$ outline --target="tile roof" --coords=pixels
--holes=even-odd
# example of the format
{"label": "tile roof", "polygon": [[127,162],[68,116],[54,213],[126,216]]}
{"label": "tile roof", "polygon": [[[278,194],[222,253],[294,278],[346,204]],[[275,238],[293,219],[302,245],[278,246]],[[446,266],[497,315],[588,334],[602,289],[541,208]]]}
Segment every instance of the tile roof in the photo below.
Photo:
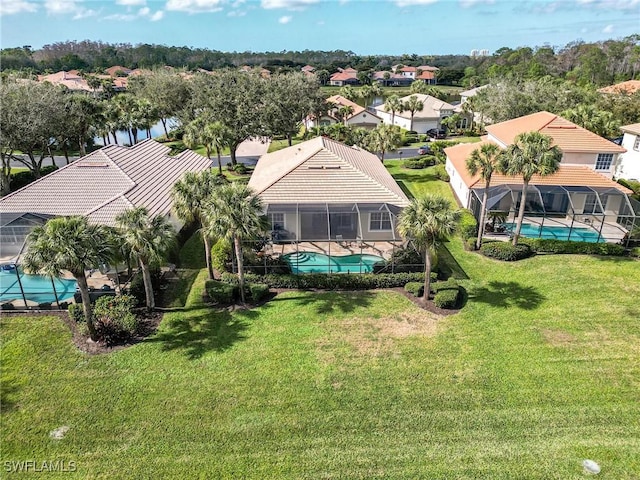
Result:
{"label": "tile roof", "polygon": [[[410,97],[415,96],[424,104],[423,110],[415,113],[414,119],[425,118],[439,118],[441,110],[454,110],[454,106],[448,103],[426,94],[412,94],[401,98],[400,101],[404,102],[408,101]],[[397,112],[395,116],[406,118],[410,118],[410,113],[405,111],[406,112]],[[375,107],[378,112],[384,112],[384,104]]]}
{"label": "tile roof", "polygon": [[462,97],[469,97],[477,95],[478,92],[487,87],[489,86],[487,85],[482,85],[462,92],[461,91],[459,95]]}
{"label": "tile roof", "polygon": [[639,135],[640,135],[640,123],[635,123],[637,124],[633,124],[622,126],[620,128],[623,132],[628,133]]}
{"label": "tile roof", "polygon": [[492,125],[486,127],[487,132],[504,144],[508,145],[512,144],[516,136],[521,133],[537,131],[549,136],[553,139],[553,143],[559,147],[563,152],[575,152],[598,153],[604,152],[617,153],[624,153],[625,149],[557,115],[544,111],[536,113]]}
{"label": "tile roof", "polygon": [[70,215],[85,215],[92,221],[112,225],[116,215],[132,206],[145,206],[152,215],[169,213],[171,208],[170,189],[185,171],[200,171],[210,168],[210,160],[188,149],[175,157],[169,156],[170,148],[152,140],[146,140],[132,147],[113,145],[104,147],[0,199],[0,209],[4,212],[29,212],[61,216]]}
{"label": "tile roof", "polygon": [[349,202],[388,203],[399,206],[406,206],[409,200],[376,155],[355,147],[351,147],[324,137],[318,137],[285,149],[262,156],[257,165],[248,185],[257,192],[265,203],[342,203]]}
{"label": "tile roof", "polygon": [[117,65],[118,66],[113,66],[106,69],[105,68],[105,73],[110,76],[115,77],[118,72],[122,72],[128,75],[130,74],[132,70],[125,67],[124,67]]}
{"label": "tile roof", "polygon": [[354,71],[348,71],[344,71],[335,73],[334,74],[330,76],[330,80],[333,81],[343,81],[353,79],[357,79],[356,72]]}
{"label": "tile roof", "polygon": [[94,91],[88,84],[86,80],[78,75],[77,71],[71,71],[69,72],[61,71],[47,75],[38,75],[38,82],[48,82],[54,85],[61,85],[66,87],[70,90]]}
{"label": "tile roof", "polygon": [[[544,176],[534,175],[530,183],[534,185],[575,186],[580,186],[614,188],[626,194],[633,192],[605,176],[598,173],[586,166],[560,164],[560,168],[555,174]],[[467,187],[471,188],[484,186],[479,174],[471,175],[466,168],[466,161],[473,151],[485,144],[494,143],[486,139],[478,143],[461,144],[450,147],[444,149],[447,157],[456,170]],[[492,174],[491,185],[515,184],[520,186],[523,182],[520,177],[509,176],[498,174]]]}
{"label": "tile roof", "polygon": [[599,89],[598,92],[608,94],[632,94],[640,90],[640,80],[631,80],[623,82],[617,84],[605,87]]}
{"label": "tile roof", "polygon": [[327,103],[331,102],[332,103],[337,105],[338,107],[343,106],[349,106],[353,108],[353,112],[348,118],[350,118],[366,110],[365,108],[350,100],[340,95],[334,95],[326,99]]}
{"label": "tile roof", "polygon": [[415,77],[416,79],[421,80],[431,80],[435,78],[435,73],[432,71],[422,71],[420,74]]}

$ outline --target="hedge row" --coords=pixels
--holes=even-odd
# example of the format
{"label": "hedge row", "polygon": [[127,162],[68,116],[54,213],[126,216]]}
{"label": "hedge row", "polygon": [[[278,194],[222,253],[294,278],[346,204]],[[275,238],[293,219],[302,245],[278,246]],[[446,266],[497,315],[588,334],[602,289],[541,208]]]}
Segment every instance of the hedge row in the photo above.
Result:
{"label": "hedge row", "polygon": [[[209,301],[223,305],[227,305],[232,303],[239,298],[239,289],[237,283],[236,284],[214,280],[208,280],[205,284],[205,291]],[[245,292],[248,297],[255,302],[257,302],[265,298],[269,292],[269,286],[262,283],[247,283],[245,286]]]}
{"label": "hedge row", "polygon": [[459,287],[455,289],[449,289],[440,291],[434,295],[434,306],[444,309],[455,309],[458,305],[460,298],[460,292]]}
{"label": "hedge row", "polygon": [[519,238],[519,244],[528,245],[533,252],[540,253],[569,254],[583,254],[613,256],[621,256],[625,255],[625,248],[621,245],[610,243],[597,243],[535,238]]}
{"label": "hedge row", "polygon": [[480,249],[480,252],[487,257],[493,258],[504,261],[517,261],[528,257],[532,255],[531,249],[528,244],[520,243],[515,246],[508,242],[498,242],[488,242],[483,244]]}
{"label": "hedge row", "polygon": [[[246,283],[262,283],[267,285],[271,288],[312,289],[337,290],[361,290],[402,287],[411,282],[424,282],[424,272],[414,273],[374,274],[305,274],[299,275],[287,274],[279,275],[273,274],[261,275],[249,274],[245,275]],[[236,275],[226,273],[221,276],[222,281],[237,286],[238,280]],[[437,273],[431,272],[432,281],[437,280]]]}

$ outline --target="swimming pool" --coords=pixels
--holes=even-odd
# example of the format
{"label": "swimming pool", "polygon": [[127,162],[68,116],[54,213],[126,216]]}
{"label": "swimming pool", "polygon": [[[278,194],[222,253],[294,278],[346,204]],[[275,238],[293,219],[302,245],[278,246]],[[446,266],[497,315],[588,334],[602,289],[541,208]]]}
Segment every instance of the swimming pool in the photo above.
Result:
{"label": "swimming pool", "polygon": [[[27,300],[38,303],[55,303],[56,299],[50,277],[42,275],[34,275],[26,274],[18,269],[23,289]],[[20,285],[16,273],[16,268],[9,268],[5,265],[0,272],[0,302],[7,302],[23,299],[20,289]],[[77,284],[75,280],[59,278],[54,278],[55,288],[60,302],[67,300],[73,297],[75,293]]]}
{"label": "swimming pool", "polygon": [[[555,226],[543,226],[527,223],[523,223],[521,231],[521,235],[525,237],[549,239],[579,241],[595,243],[605,241],[602,237],[598,238],[599,236],[596,230],[589,228],[574,228]],[[507,223],[506,227],[508,231],[515,232],[516,223]]]}
{"label": "swimming pool", "polygon": [[365,254],[356,254],[344,256],[330,256],[313,252],[300,252],[283,255],[283,259],[289,264],[293,273],[371,273],[375,264],[380,262],[384,262],[384,258],[375,255]]}

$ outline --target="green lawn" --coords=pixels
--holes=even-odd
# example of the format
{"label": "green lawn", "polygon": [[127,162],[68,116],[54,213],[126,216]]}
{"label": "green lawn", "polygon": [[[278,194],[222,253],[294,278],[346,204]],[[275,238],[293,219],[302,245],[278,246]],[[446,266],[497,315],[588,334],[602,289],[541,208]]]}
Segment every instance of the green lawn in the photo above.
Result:
{"label": "green lawn", "polygon": [[[182,310],[167,313],[155,336],[124,350],[96,356],[83,355],[72,345],[68,329],[57,317],[4,317],[0,318],[2,382],[2,460],[74,460],[78,466],[77,478],[328,478],[582,479],[582,459],[591,458],[602,466],[601,479],[640,479],[640,262],[629,259],[563,255],[541,255],[516,263],[500,263],[463,250],[458,239],[446,245],[452,267],[469,294],[465,308],[456,315],[437,319],[398,294],[386,291],[347,293],[289,292],[253,310],[218,310],[203,306],[200,299],[207,272],[199,270]],[[387,168],[417,195],[429,191],[448,192],[448,186],[430,177],[428,169],[409,172],[390,160]],[[180,265],[195,270],[203,264],[195,238],[182,253]],[[64,440],[51,440],[48,432],[63,425],[71,427]]]}
{"label": "green lawn", "polygon": [[435,193],[440,194],[448,198],[455,204],[455,200],[451,189],[448,184],[439,180],[434,176],[433,171],[435,167],[430,167],[423,169],[408,169],[403,167],[404,160],[385,160],[384,163],[386,167],[404,191],[410,195],[417,196],[429,193]]}
{"label": "green lawn", "polygon": [[[272,140],[269,146],[268,151],[267,153],[271,153],[288,147],[288,140],[286,139],[281,139],[279,140]],[[293,138],[292,143],[292,145],[296,145],[304,141],[298,138]]]}

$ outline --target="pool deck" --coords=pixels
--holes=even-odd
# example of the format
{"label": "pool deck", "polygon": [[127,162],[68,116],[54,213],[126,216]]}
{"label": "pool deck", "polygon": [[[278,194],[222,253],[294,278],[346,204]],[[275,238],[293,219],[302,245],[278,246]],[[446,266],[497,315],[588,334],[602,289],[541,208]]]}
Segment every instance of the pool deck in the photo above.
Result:
{"label": "pool deck", "polygon": [[[305,242],[286,244],[273,244],[269,253],[282,255],[299,252],[308,252],[321,253],[325,255],[336,256],[344,256],[356,254],[367,254],[379,256],[389,260],[394,249],[394,244],[391,242],[353,242],[346,241],[342,242]],[[399,242],[395,244],[395,249],[399,248],[403,245]]]}

